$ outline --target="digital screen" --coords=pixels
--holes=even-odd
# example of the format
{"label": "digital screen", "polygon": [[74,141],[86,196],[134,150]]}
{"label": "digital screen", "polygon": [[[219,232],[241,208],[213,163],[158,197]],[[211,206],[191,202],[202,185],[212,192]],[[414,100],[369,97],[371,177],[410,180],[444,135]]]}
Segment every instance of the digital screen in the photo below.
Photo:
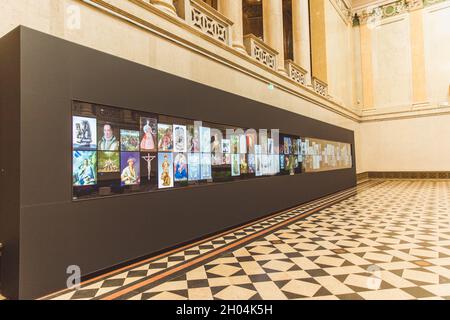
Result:
{"label": "digital screen", "polygon": [[310,172],[347,168],[352,166],[351,144],[307,138],[281,133],[277,130],[265,129],[240,128],[222,124],[127,109],[74,101],[72,111],[72,183],[74,200],[131,193],[146,192],[257,178],[267,176],[292,175]]}

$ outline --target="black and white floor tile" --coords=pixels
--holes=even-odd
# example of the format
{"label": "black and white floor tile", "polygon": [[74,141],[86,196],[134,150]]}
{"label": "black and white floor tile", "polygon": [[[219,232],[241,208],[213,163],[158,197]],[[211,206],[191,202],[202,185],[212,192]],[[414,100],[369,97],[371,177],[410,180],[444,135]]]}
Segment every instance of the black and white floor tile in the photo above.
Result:
{"label": "black and white floor tile", "polygon": [[354,189],[345,191],[267,218],[153,259],[149,259],[118,270],[85,284],[78,290],[68,290],[46,297],[50,299],[135,299],[139,300],[156,299],[333,299],[450,299],[450,181],[396,181],[369,182]]}

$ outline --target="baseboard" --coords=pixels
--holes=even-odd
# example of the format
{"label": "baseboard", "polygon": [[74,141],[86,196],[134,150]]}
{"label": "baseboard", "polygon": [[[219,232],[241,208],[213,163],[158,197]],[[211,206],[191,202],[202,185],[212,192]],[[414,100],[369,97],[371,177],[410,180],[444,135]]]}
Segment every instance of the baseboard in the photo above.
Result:
{"label": "baseboard", "polygon": [[441,180],[450,179],[450,171],[376,171],[372,172],[365,172],[357,174],[357,182],[360,183],[372,179],[410,179]]}

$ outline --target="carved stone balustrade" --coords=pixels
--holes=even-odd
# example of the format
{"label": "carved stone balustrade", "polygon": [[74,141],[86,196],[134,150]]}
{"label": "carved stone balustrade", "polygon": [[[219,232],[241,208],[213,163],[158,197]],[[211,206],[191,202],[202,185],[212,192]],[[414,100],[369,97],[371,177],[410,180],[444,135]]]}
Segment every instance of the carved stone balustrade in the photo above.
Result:
{"label": "carved stone balustrade", "polygon": [[277,64],[276,59],[278,52],[270,47],[259,38],[252,34],[244,35],[244,46],[248,54],[262,64],[274,70],[277,70]]}
{"label": "carved stone balustrade", "polygon": [[234,23],[212,7],[200,0],[179,0],[174,3],[176,4],[178,15],[186,21],[190,25],[200,30],[204,33],[228,45],[231,45],[231,27]]}
{"label": "carved stone balustrade", "polygon": [[313,88],[315,92],[322,96],[326,98],[328,98],[328,85],[324,82],[314,77],[312,79]]}
{"label": "carved stone balustrade", "polygon": [[303,68],[291,60],[286,60],[285,63],[285,68],[289,77],[289,78],[293,80],[301,85],[306,85],[306,79],[307,71]]}

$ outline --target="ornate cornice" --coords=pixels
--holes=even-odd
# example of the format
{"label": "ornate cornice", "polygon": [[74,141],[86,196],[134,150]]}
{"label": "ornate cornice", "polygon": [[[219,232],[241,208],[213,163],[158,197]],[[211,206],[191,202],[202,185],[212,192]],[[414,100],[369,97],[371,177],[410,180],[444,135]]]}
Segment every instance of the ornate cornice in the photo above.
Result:
{"label": "ornate cornice", "polygon": [[335,8],[341,17],[346,23],[350,23],[351,21],[351,17],[352,13],[351,6],[348,1],[349,0],[329,0]]}
{"label": "ornate cornice", "polygon": [[415,10],[430,6],[436,4],[444,2],[450,0],[397,0],[381,4],[375,6],[371,5],[361,8],[357,9],[352,12],[353,26],[356,26],[362,24],[376,24],[377,22],[387,18],[406,13]]}

